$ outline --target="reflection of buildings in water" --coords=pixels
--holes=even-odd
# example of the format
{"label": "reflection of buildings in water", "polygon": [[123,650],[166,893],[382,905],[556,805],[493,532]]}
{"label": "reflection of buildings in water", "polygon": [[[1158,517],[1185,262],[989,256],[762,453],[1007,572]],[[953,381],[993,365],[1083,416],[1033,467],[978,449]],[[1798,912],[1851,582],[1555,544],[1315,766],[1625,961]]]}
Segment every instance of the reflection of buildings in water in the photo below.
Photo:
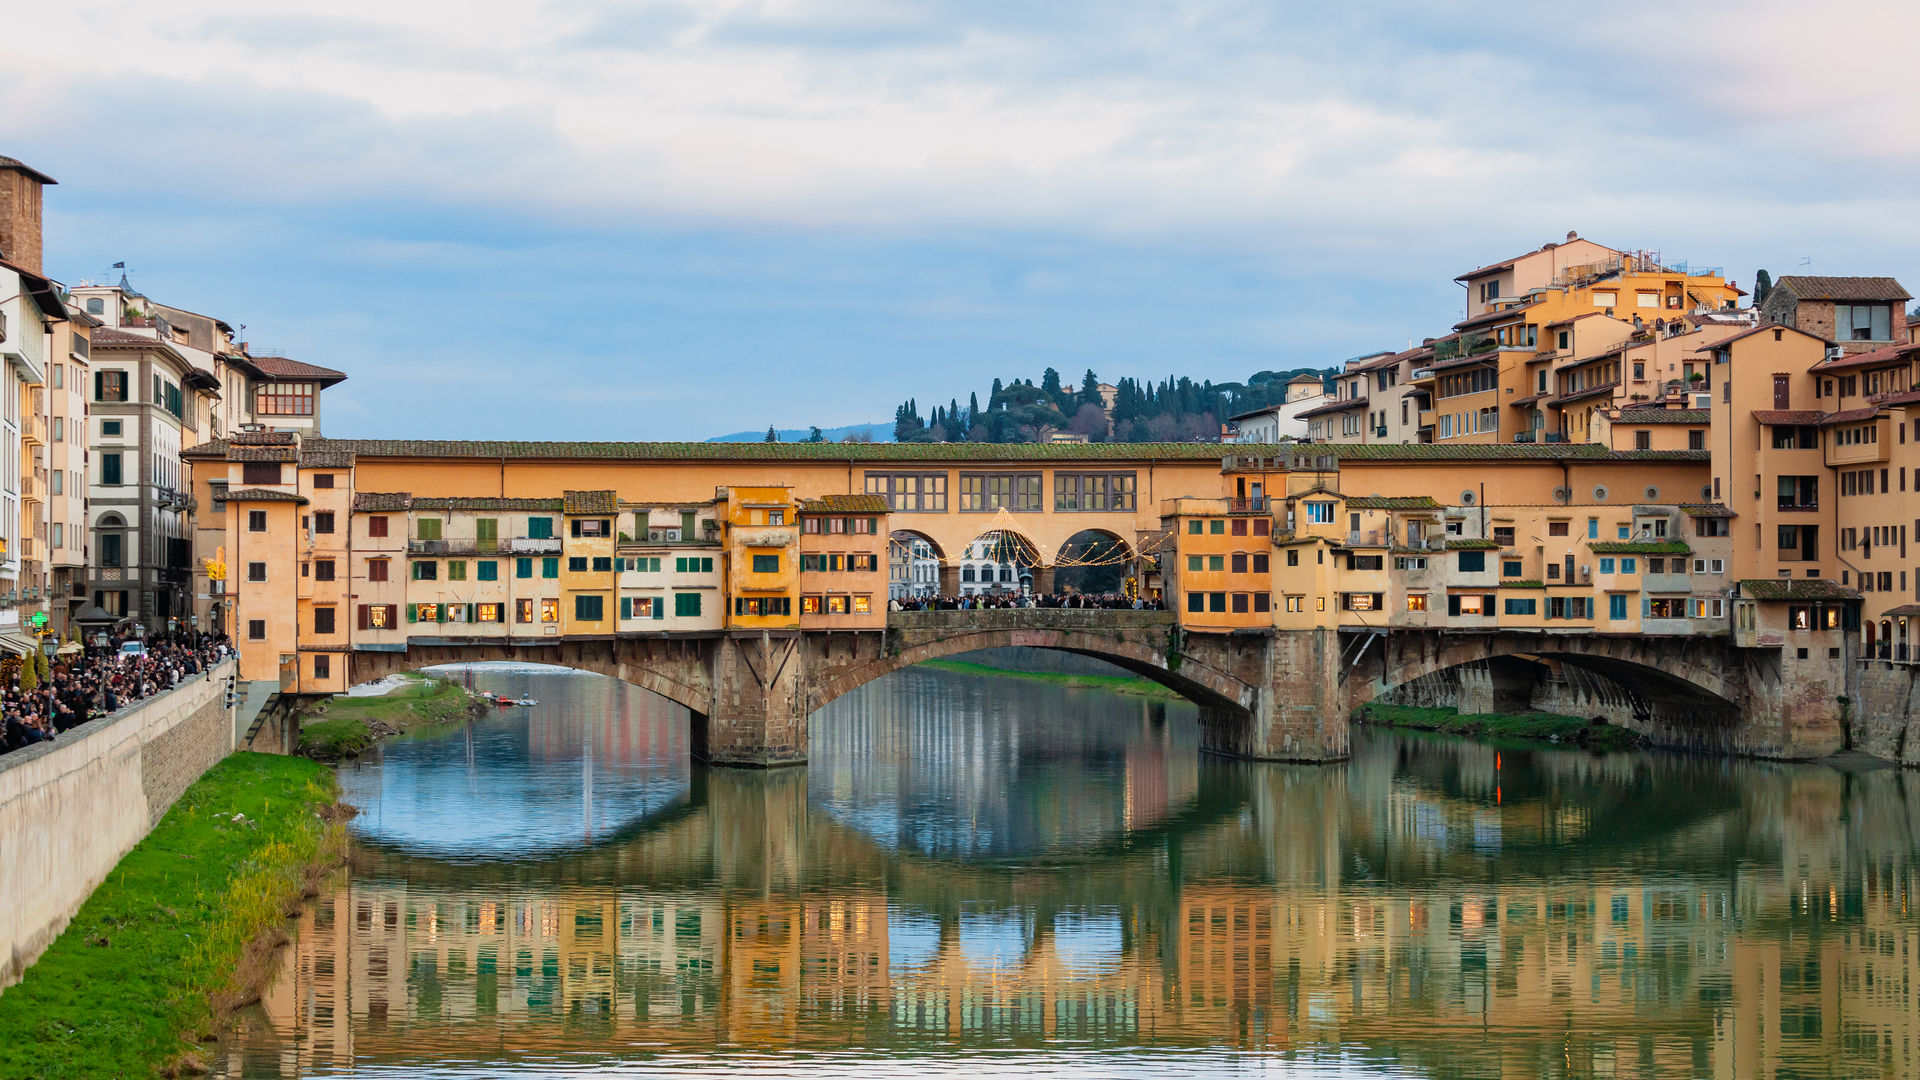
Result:
{"label": "reflection of buildings in water", "polygon": [[[686,709],[667,699],[607,678],[568,675],[559,701],[540,706],[527,714],[529,757],[536,761],[572,761],[590,746],[592,755],[601,766],[683,766],[688,758],[690,722]],[[547,676],[545,685],[552,685],[553,676]]]}
{"label": "reflection of buildings in water", "polygon": [[[1906,778],[1795,772],[1793,781],[1757,776],[1746,786],[1763,806],[1749,835],[1730,834],[1726,817],[1704,817],[1657,839],[1654,869],[1593,859],[1546,873],[1460,873],[1458,859],[1488,860],[1544,836],[1578,844],[1618,824],[1544,797],[1494,805],[1322,770],[1261,770],[1247,810],[1172,841],[1182,853],[1170,907],[1156,908],[1137,880],[1118,875],[1114,910],[1052,910],[1055,876],[1012,870],[1000,908],[909,911],[875,885],[826,884],[856,865],[860,879],[896,862],[854,858],[852,831],[773,819],[779,858],[761,856],[739,893],[563,886],[530,893],[353,884],[304,916],[288,972],[263,1004],[271,1029],[245,1045],[284,1062],[470,1055],[477,1040],[510,1054],[572,1052],[646,1043],[703,1052],[718,1043],[775,1047],[985,1044],[1071,1038],[1113,1044],[1198,1043],[1313,1051],[1341,1045],[1421,1071],[1477,1076],[1602,1075],[1751,1077],[1920,1075],[1920,923],[1913,917],[1914,829],[1896,811]],[[1391,845],[1404,877],[1374,877],[1350,869],[1351,828]],[[987,870],[954,883],[956,902],[982,891]],[[734,814],[751,817],[744,787]]]}

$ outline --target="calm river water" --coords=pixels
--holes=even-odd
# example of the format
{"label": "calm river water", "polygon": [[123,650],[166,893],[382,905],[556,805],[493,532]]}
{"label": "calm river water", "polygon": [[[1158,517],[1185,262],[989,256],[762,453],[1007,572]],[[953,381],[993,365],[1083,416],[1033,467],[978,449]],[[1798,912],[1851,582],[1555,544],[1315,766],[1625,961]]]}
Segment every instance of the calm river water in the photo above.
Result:
{"label": "calm river water", "polygon": [[845,697],[814,719],[811,765],[772,773],[692,768],[683,710],[602,677],[522,669],[476,673],[476,684],[540,700],[455,730],[394,741],[341,775],[359,816],[353,866],[304,916],[279,978],[223,1056],[224,1075],[417,1077],[735,1075],[1470,1077],[1920,1077],[1920,917],[1911,909],[1920,841],[1920,777],[1897,772],[1491,746],[1356,730],[1352,762],[1328,767],[1254,766],[1200,756],[1188,707],[1034,682],[911,669]]}

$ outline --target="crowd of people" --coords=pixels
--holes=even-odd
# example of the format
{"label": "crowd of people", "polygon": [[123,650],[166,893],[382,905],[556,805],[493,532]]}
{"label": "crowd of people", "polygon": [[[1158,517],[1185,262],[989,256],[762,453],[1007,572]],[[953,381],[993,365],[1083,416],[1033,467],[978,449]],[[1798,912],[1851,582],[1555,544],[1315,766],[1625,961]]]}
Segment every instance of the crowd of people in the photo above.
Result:
{"label": "crowd of people", "polygon": [[1158,598],[1129,597],[1121,594],[1035,594],[1023,592],[997,592],[954,596],[900,597],[889,600],[888,611],[982,610],[1033,608],[1074,608],[1120,610],[1164,610],[1164,603]]}
{"label": "crowd of people", "polygon": [[59,735],[95,717],[108,715],[143,699],[164,692],[234,654],[225,636],[161,635],[145,638],[139,651],[123,650],[127,638],[110,635],[47,660],[44,680],[36,669],[32,676],[26,675],[31,658],[19,665],[0,692],[0,754],[53,740]]}

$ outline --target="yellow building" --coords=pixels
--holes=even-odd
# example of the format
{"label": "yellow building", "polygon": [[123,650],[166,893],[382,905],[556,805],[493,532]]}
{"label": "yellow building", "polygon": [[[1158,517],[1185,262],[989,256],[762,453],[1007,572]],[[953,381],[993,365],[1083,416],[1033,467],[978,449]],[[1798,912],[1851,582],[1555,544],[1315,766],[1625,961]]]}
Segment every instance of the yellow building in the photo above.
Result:
{"label": "yellow building", "polygon": [[776,486],[732,487],[727,489],[725,532],[728,592],[733,601],[728,627],[747,629],[799,629],[799,536],[795,503],[789,486]]}

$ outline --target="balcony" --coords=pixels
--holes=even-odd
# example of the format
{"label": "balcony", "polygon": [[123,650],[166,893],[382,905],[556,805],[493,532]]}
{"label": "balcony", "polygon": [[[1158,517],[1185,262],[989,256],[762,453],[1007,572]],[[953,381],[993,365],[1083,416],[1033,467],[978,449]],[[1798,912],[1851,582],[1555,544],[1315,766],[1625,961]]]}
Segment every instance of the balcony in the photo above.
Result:
{"label": "balcony", "polygon": [[1811,502],[1802,502],[1796,499],[1779,498],[1776,509],[1785,512],[1816,512],[1819,508],[1817,501]]}
{"label": "balcony", "polygon": [[1265,496],[1249,498],[1239,498],[1227,500],[1229,514],[1264,514],[1270,512],[1270,501]]}
{"label": "balcony", "polygon": [[1364,531],[1350,531],[1346,534],[1345,547],[1352,548],[1377,548],[1390,546],[1392,539],[1391,533],[1379,530],[1368,530]]}

